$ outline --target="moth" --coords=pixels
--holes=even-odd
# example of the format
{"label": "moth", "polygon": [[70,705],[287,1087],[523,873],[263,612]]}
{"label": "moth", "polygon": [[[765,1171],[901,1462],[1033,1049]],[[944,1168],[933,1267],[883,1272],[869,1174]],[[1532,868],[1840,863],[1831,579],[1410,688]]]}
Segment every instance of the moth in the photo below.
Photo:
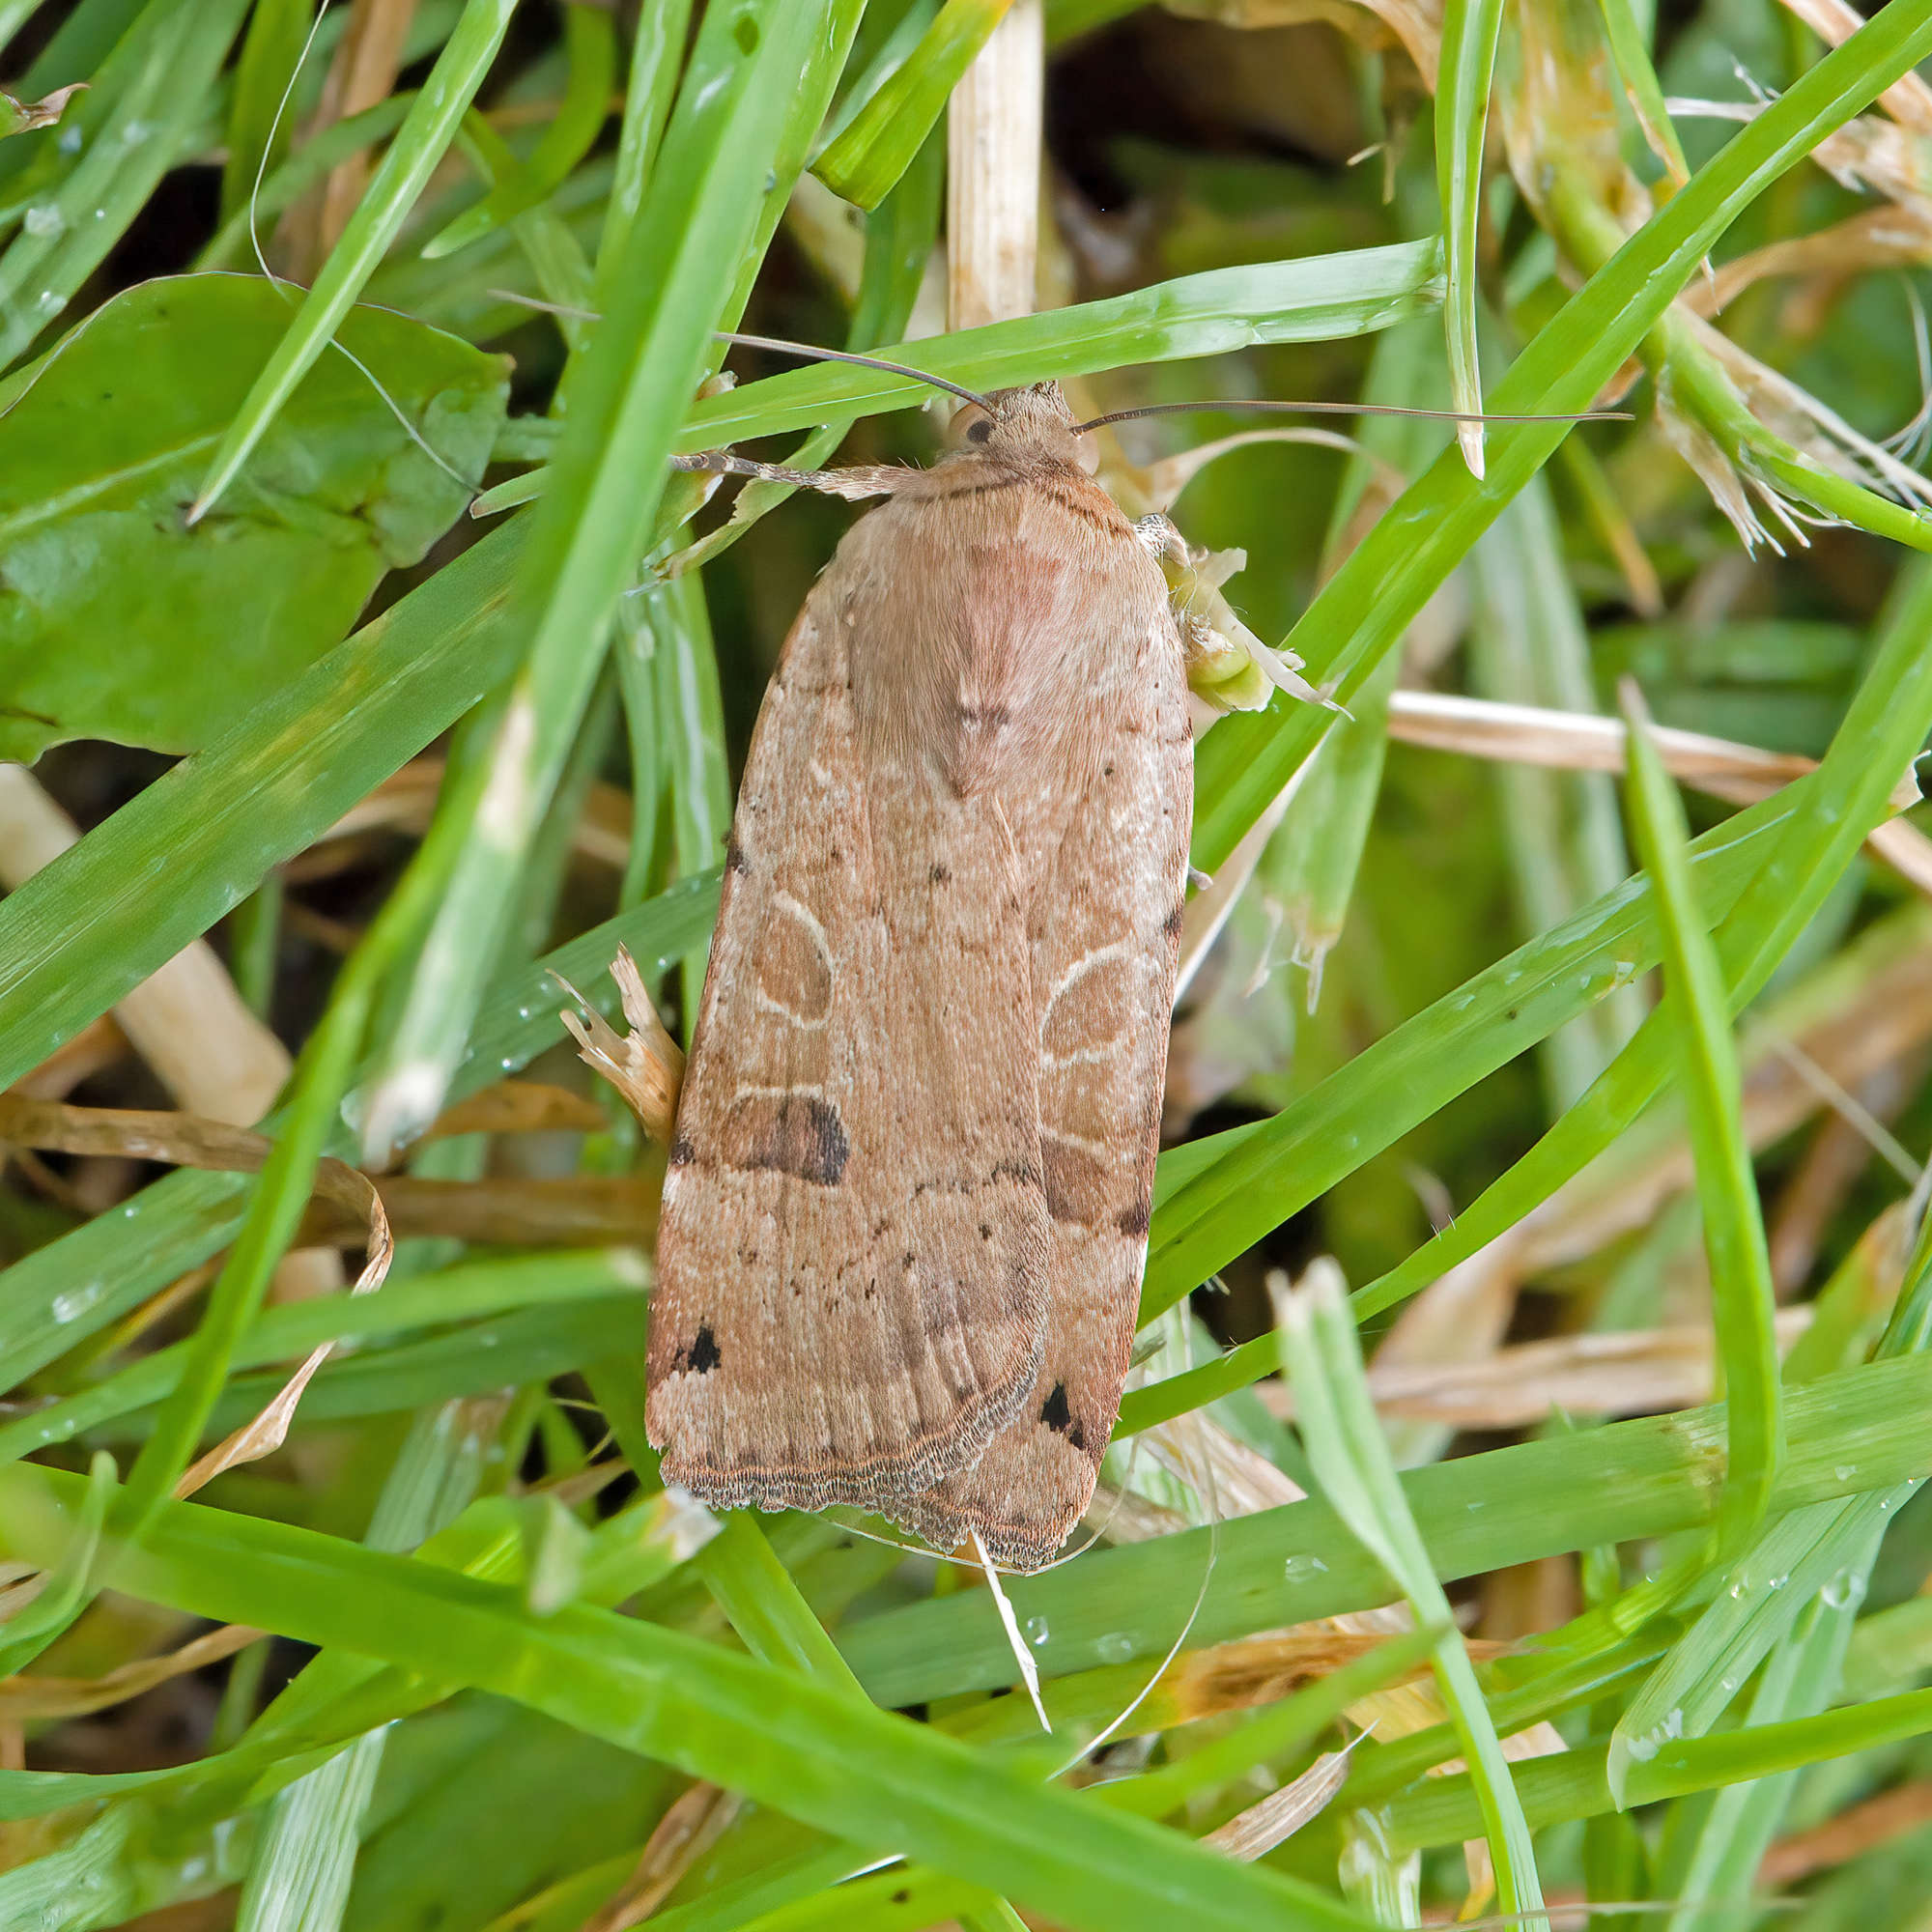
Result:
{"label": "moth", "polygon": [[[963,398],[936,466],[798,472],[714,451],[676,462],[886,500],[853,525],[794,623],[758,715],[727,847],[722,903],[668,1153],[648,1343],[646,1427],[666,1476],[717,1506],[811,1510],[855,1503],[909,1526],[941,1550],[971,1543],[1010,1570],[1038,1569],[1086,1511],[1120,1407],[1144,1269],[1187,866],[1193,775],[1183,643],[1158,559],[1172,527],[1136,526],[1094,480],[1087,432],[1120,416],[1078,424],[1056,383]],[[852,357],[950,388],[941,378]]]}
{"label": "moth", "polygon": [[758,715],[728,843],[722,903],[669,1153],[648,1344],[646,1426],[667,1476],[721,1508],[864,1505],[949,1549],[976,1536],[997,1563],[1029,1571],[1052,1556],[1086,1509],[1119,1408],[1144,1268],[1191,819],[1192,759],[1182,644],[1156,553],[1099,485],[1062,390],[1050,381],[967,402],[932,469],[870,468],[806,478],[727,456],[716,465],[887,499],[853,525],[797,617]]}

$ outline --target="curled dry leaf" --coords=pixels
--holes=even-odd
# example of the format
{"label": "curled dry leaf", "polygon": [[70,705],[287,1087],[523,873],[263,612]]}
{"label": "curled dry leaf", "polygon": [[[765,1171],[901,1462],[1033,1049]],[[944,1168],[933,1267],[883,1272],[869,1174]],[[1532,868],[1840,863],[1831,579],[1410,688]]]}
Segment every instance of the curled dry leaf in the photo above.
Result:
{"label": "curled dry leaf", "polygon": [[552,975],[581,1007],[582,1017],[566,1009],[559,1016],[577,1041],[582,1059],[615,1087],[653,1140],[668,1146],[684,1067],[684,1054],[660,1022],[631,953],[621,946],[610,971],[619,989],[624,1015],[632,1030],[628,1036],[619,1035],[569,982]]}
{"label": "curled dry leaf", "polygon": [[[84,1108],[11,1093],[0,1094],[0,1142],[71,1153],[118,1154],[220,1171],[257,1172],[263,1167],[272,1144],[263,1136],[193,1115],[155,1111]],[[302,1392],[334,1345],[316,1349],[264,1410],[195,1463],[177,1486],[176,1495],[186,1495],[227,1468],[266,1456],[281,1445]],[[367,1261],[351,1293],[365,1293],[382,1285],[393,1258],[393,1235],[381,1198],[369,1177],[334,1158],[326,1158],[317,1164],[314,1192],[322,1199],[353,1213],[366,1230]]]}
{"label": "curled dry leaf", "polygon": [[[336,1345],[330,1341],[315,1348],[272,1399],[258,1414],[193,1463],[176,1485],[174,1492],[178,1498],[189,1495],[226,1470],[264,1458],[282,1446],[303,1392]],[[367,1262],[350,1290],[353,1294],[371,1293],[383,1284],[393,1259],[394,1245],[390,1225],[374,1183],[354,1169],[344,1169],[359,1186],[360,1207],[368,1221]]]}
{"label": "curled dry leaf", "polygon": [[82,82],[62,87],[35,101],[24,102],[9,93],[0,90],[0,137],[45,128],[59,122],[70,99],[89,84]]}

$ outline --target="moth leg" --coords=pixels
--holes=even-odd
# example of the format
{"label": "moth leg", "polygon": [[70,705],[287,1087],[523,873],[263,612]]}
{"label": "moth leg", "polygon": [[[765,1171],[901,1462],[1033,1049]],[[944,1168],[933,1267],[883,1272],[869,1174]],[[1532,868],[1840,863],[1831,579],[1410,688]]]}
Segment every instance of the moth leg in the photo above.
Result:
{"label": "moth leg", "polygon": [[673,469],[723,475],[737,475],[807,489],[851,500],[890,495],[923,472],[894,466],[860,466],[829,470],[803,470],[740,456],[725,449],[674,454],[668,459]]}

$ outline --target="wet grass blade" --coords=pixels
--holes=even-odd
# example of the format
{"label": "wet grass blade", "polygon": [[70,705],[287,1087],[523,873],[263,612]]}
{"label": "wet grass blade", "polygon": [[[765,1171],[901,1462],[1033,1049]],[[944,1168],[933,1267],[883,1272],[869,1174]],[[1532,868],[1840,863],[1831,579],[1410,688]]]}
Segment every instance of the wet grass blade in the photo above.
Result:
{"label": "wet grass blade", "polygon": [[[1584,410],[1662,315],[1730,223],[1771,184],[1932,49],[1932,3],[1910,0],[1888,8],[1812,68],[1746,127],[1602,267],[1529,344],[1488,397],[1499,413]],[[1487,478],[1474,479],[1459,457],[1445,455],[1415,482],[1317,596],[1288,639],[1314,683],[1335,678],[1345,701],[1513,496],[1556,449],[1566,432],[1561,425],[1526,424],[1490,430]],[[1198,756],[1193,863],[1211,875],[1322,733],[1329,715],[1305,706],[1279,707],[1266,713],[1225,720],[1205,739]]]}
{"label": "wet grass blade", "polygon": [[450,145],[501,43],[516,0],[467,0],[463,14],[342,234],[292,319],[288,331],[259,377],[217,449],[188,515],[191,523],[206,513],[232,481],[307,369],[327,351],[336,327],[357,298]]}
{"label": "wet grass blade", "polygon": [[[1447,286],[1443,316],[1447,341],[1451,408],[1465,413],[1479,413],[1484,407],[1478,334],[1478,233],[1481,219],[1482,165],[1492,80],[1502,15],[1502,0],[1446,0],[1435,109],[1437,185],[1441,207]],[[1484,426],[1478,422],[1458,424],[1457,439],[1469,471],[1479,481],[1484,475]]]}
{"label": "wet grass blade", "polygon": [[[1711,1282],[1713,1312],[1732,1433],[1712,1561],[1728,1562],[1744,1551],[1764,1517],[1783,1454],[1779,1355],[1773,1324],[1775,1302],[1767,1242],[1742,1115],[1742,1084],[1723,973],[1691,880],[1683,806],[1654,744],[1634,686],[1627,683],[1624,701],[1630,726],[1627,796],[1647,875],[1654,884],[1664,941],[1665,991],[1663,1013],[1673,1038],[1681,1091],[1686,1103]],[[1615,1776],[1622,1759],[1613,1747],[1610,1766]]]}
{"label": "wet grass blade", "polygon": [[1012,4],[1010,0],[948,0],[906,59],[881,84],[813,164],[813,173],[838,195],[865,210],[876,210],[903,175],[944,111],[950,94]]}
{"label": "wet grass blade", "polygon": [[1368,1386],[1357,1331],[1348,1308],[1338,1268],[1318,1263],[1300,1288],[1276,1294],[1275,1311],[1284,1366],[1295,1390],[1301,1435],[1321,1494],[1405,1596],[1419,1626],[1439,1631],[1433,1654],[1437,1685],[1476,1789],[1504,1914],[1527,1914],[1526,1924],[1542,1928],[1543,1896],[1527,1825],[1495,1729],[1445,1593],[1436,1577],[1400,1480]]}
{"label": "wet grass blade", "polygon": [[[1244,1932],[1258,1922],[1356,1929],[1364,1922],[1327,1896],[1263,1867],[1235,1864],[1159,1828],[1013,1776],[939,1734],[856,1704],[849,1696],[669,1630],[576,1604],[536,1619],[506,1589],[312,1533],[178,1504],[161,1512],[146,1544],[113,1564],[115,1587],[225,1620],[243,1621],[522,1700],[579,1729],[737,1789],[790,1815],[882,1851],[901,1851],[1023,1900],[1071,1925],[1168,1932],[1175,1922]],[[0,1481],[9,1545],[42,1561],[56,1560],[69,1540],[64,1511],[81,1495],[77,1480],[15,1464]]]}
{"label": "wet grass blade", "polygon": [[690,395],[718,354],[711,332],[724,319],[761,216],[765,184],[789,137],[816,123],[825,103],[800,78],[817,72],[827,98],[834,76],[813,55],[836,26],[837,0],[781,6],[767,4],[707,14],[653,174],[651,192],[605,281],[606,312],[584,354],[570,364],[559,412],[566,423],[549,488],[537,511],[515,602],[515,619],[530,641],[498,729],[472,837],[458,859],[423,946],[422,965],[375,1085],[363,1147],[384,1150],[409,1137],[436,1113],[464,1049],[505,915],[503,881],[519,874],[600,668],[618,601],[632,582],[664,490],[667,454]]}

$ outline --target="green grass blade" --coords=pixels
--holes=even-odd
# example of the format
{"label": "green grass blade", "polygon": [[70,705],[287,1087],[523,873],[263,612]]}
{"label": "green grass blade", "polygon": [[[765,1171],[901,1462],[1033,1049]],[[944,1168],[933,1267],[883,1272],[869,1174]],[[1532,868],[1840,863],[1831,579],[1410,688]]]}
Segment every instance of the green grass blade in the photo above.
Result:
{"label": "green grass blade", "polygon": [[1679,188],[1689,180],[1690,170],[1646,43],[1646,36],[1632,0],[1600,0],[1608,42],[1631,104],[1650,147],[1665,167],[1669,189]]}
{"label": "green grass blade", "polygon": [[[1800,809],[1716,935],[1734,1009],[1753,999],[1853,859],[1865,833],[1889,814],[1888,790],[1932,731],[1932,569],[1917,565],[1901,582],[1870,668],[1847,710],[1820,770],[1800,789]],[[1355,1297],[1364,1318],[1401,1300],[1472,1254],[1548,1197],[1629,1126],[1661,1089],[1670,1062],[1670,1047],[1658,1016],[1652,1016],[1592,1089],[1529,1153],[1459,1215],[1457,1222]]]}
{"label": "green grass blade", "polygon": [[1277,1295],[1276,1310],[1283,1362],[1295,1391],[1301,1435],[1321,1491],[1350,1532],[1375,1557],[1408,1603],[1418,1624],[1440,1632],[1433,1652],[1438,1688],[1472,1777],[1495,1871],[1501,1911],[1528,1915],[1531,1926],[1542,1926],[1543,1896],[1526,1822],[1470,1660],[1403,1490],[1366,1378],[1356,1328],[1348,1309],[1338,1270],[1330,1264],[1313,1269],[1304,1287]]}
{"label": "green grass blade", "polygon": [[621,260],[628,232],[639,211],[671,105],[688,33],[692,0],[648,0],[638,12],[616,161],[597,252],[598,272]]}
{"label": "green grass blade", "polygon": [[1628,797],[1646,871],[1654,883],[1665,941],[1666,1013],[1673,1017],[1711,1274],[1714,1314],[1732,1430],[1726,1491],[1719,1512],[1719,1548],[1739,1552],[1763,1518],[1782,1455],[1779,1357],[1773,1327],[1775,1300],[1761,1209],[1741,1114],[1741,1080],[1722,971],[1691,879],[1683,807],[1640,716],[1631,712]]}
{"label": "green grass blade", "polygon": [[[183,1172],[156,1182],[126,1205],[130,1211],[97,1218],[0,1273],[0,1346],[17,1374],[28,1375],[115,1319],[170,1280],[226,1244],[239,1221],[247,1179],[240,1175]],[[711,927],[716,918],[719,880],[714,876],[692,880],[579,937],[541,960],[509,976],[493,993],[479,1019],[454,1092],[469,1094],[520,1067],[563,1036],[558,1011],[562,997],[549,975],[553,970],[600,1003],[612,1000],[606,972],[618,945],[628,943],[647,978],[663,972]],[[367,1097],[359,1088],[345,1103],[345,1115],[359,1116]]]}
{"label": "green grass blade", "polygon": [[[99,110],[87,100],[70,117],[87,135],[78,158],[50,182],[35,221],[24,225],[0,256],[0,364],[13,363],[62,310],[123,237],[168,169],[177,163],[208,105],[218,69],[240,26],[245,0],[208,0],[206,5],[176,7],[168,0],[153,0],[112,57],[112,70],[94,76],[103,87]],[[56,143],[65,129],[49,129],[43,141]]]}
{"label": "green grass blade", "polygon": [[[1563,566],[1561,528],[1547,480],[1536,476],[1478,543],[1471,557],[1475,611],[1467,659],[1474,694],[1504,701],[1586,713],[1599,710],[1591,675],[1589,639],[1577,596]],[[1518,902],[1528,930],[1545,930],[1618,884],[1629,872],[1613,781],[1605,773],[1559,773],[1505,762],[1495,769]],[[1578,1099],[1640,1024],[1646,1010],[1638,988],[1632,984],[1613,991],[1584,1018],[1551,1036],[1540,1052],[1552,1118]]]}
{"label": "green grass blade", "polygon": [[72,848],[0,902],[0,1078],[13,1082],[240,902],[268,870],[317,839],[346,810],[471,707],[510,663],[517,643],[502,609],[522,532],[510,526],[470,549],[197,756],[177,765]]}
{"label": "green grass blade", "polygon": [[[334,1932],[347,1906],[365,1812],[381,1767],[387,1727],[367,1733],[334,1759],[275,1795],[253,1849],[236,1916],[236,1932]],[[419,1414],[384,1486],[366,1540],[375,1549],[412,1549],[450,1522],[472,1498],[484,1472],[484,1437],[460,1404]]]}
{"label": "green grass blade", "polygon": [[[412,1331],[512,1312],[520,1308],[609,1295],[636,1295],[642,1284],[643,1265],[630,1250],[552,1251],[539,1258],[492,1259],[392,1284],[380,1295],[330,1294],[266,1309],[239,1339],[231,1368],[245,1370],[298,1357],[325,1342],[352,1343],[361,1350]],[[155,1350],[89,1386],[0,1425],[0,1461],[11,1461],[68,1440],[148,1407],[178,1386],[190,1344],[182,1342]]]}
{"label": "green grass blade", "polygon": [[189,515],[191,523],[201,517],[228,487],[306,369],[327,351],[334,329],[355,299],[450,145],[499,47],[516,0],[468,0],[462,15],[352,216],[215,453]]}
{"label": "green grass blade", "polygon": [[864,1693],[845,1660],[805,1602],[789,1571],[781,1563],[752,1512],[741,1510],[725,1515],[719,1532],[694,1558],[695,1567],[752,1654],[767,1663],[800,1672],[834,1690],[863,1701]]}
{"label": "green grass blade", "polygon": [[[1932,49],[1932,3],[1910,0],[1888,8],[1799,78],[1779,99],[1746,126],[1577,292],[1527,346],[1488,398],[1497,412],[1586,410],[1601,387],[1635,350],[1726,228],[1767,186]],[[1460,459],[1445,454],[1399,500],[1314,600],[1289,638],[1314,683],[1337,678],[1344,701],[1515,494],[1554,451],[1566,432],[1561,425],[1520,425],[1491,430],[1487,479],[1474,479]],[[1293,707],[1226,720],[1205,740],[1198,758],[1193,863],[1212,873],[1325,729],[1328,714]]]}
{"label": "green grass blade", "polygon": [[780,6],[769,0],[729,16],[708,14],[659,157],[649,199],[626,239],[623,262],[605,284],[607,312],[586,352],[569,366],[560,412],[565,423],[550,488],[537,510],[514,611],[530,642],[497,739],[473,836],[459,857],[423,950],[425,962],[388,1049],[364,1130],[365,1150],[386,1149],[408,1138],[436,1114],[462,1053],[501,928],[504,880],[520,872],[599,669],[618,600],[631,582],[663,492],[666,456],[688,397],[717,354],[712,340],[756,226],[766,179],[795,128],[815,125],[825,103],[800,78],[817,71],[827,96],[834,76],[812,57],[834,23],[835,0]]}
{"label": "green grass blade", "polygon": [[[900,1851],[1025,1901],[1071,1925],[1165,1932],[1176,1922],[1245,1932],[1258,1922],[1356,1928],[1363,1922],[1322,1894],[1261,1867],[1235,1864],[1150,1824],[1013,1776],[938,1734],[855,1704],[850,1697],[680,1634],[574,1604],[542,1620],[530,1617],[505,1589],[321,1536],[184,1504],[162,1510],[146,1544],[113,1564],[115,1586],[201,1614],[255,1624],[508,1695],[587,1732],[742,1791],[797,1818],[881,1850]],[[16,1464],[0,1481],[10,1545],[43,1562],[56,1560],[70,1538],[60,1512],[80,1493],[76,1480]]]}
{"label": "green grass blade", "polygon": [[483,201],[456,217],[422,246],[424,260],[435,260],[453,253],[540,205],[560,185],[595,141],[608,112],[616,63],[616,29],[609,10],[578,0],[567,0],[563,8],[568,64],[567,87],[556,113],[526,163],[499,179]]}
{"label": "green grass blade", "polygon": [[[1418,1122],[1656,961],[1662,943],[1648,888],[1634,881],[1515,952],[1379,1038],[1349,1064],[1271,1119],[1187,1145],[1182,1164],[1188,1178],[1157,1189],[1142,1308],[1144,1321],[1163,1310]],[[1698,840],[1696,870],[1706,907],[1725,913],[1762,866],[1777,826],[1800,807],[1795,785]]]}
{"label": "green grass blade", "polygon": [[294,132],[290,117],[282,112],[283,98],[297,71],[310,28],[313,11],[309,0],[265,0],[251,15],[237,65],[227,122],[227,152],[222,171],[220,213],[224,221],[245,213],[257,181],[284,160]]}
{"label": "green grass blade", "polygon": [[[1478,413],[1484,409],[1477,319],[1479,275],[1478,236],[1481,216],[1482,168],[1489,101],[1502,14],[1501,0],[1448,0],[1444,8],[1435,114],[1437,185],[1441,208],[1447,284],[1443,315],[1447,344],[1451,405],[1458,412]],[[1477,480],[1484,475],[1484,428],[1479,422],[1457,425],[1458,441],[1469,469]]]}
{"label": "green grass blade", "polygon": [[[1726,1426],[1721,1406],[1606,1426],[1404,1471],[1402,1481],[1438,1577],[1449,1579],[1549,1554],[1687,1531],[1710,1521],[1722,1473]],[[1089,1552],[1077,1566],[1009,1582],[1009,1595],[1019,1618],[1038,1617],[1050,1634],[1035,1652],[1045,1677],[1115,1662],[1126,1646],[1139,1657],[1161,1657],[1190,1617],[1208,1555],[1206,1531],[1187,1531],[1147,1545]],[[1325,1504],[1309,1500],[1218,1525],[1213,1572],[1187,1638],[1200,1645],[1385,1602],[1387,1582]],[[1932,1470],[1932,1363],[1909,1357],[1823,1378],[1787,1394],[1789,1450],[1774,1511],[1888,1487]],[[847,1628],[839,1643],[875,1702],[895,1706],[965,1690],[1016,1683],[1015,1667],[993,1606],[970,1592],[883,1612]]]}
{"label": "green grass blade", "polygon": [[864,210],[877,209],[904,174],[937,122],[952,92],[1011,5],[1011,0],[948,0],[904,62],[892,71],[813,164],[813,173],[837,193]]}
{"label": "green grass blade", "polygon": [[185,1469],[226,1378],[239,1339],[259,1314],[273,1269],[295,1237],[360,1046],[372,988],[348,975],[298,1063],[284,1124],[252,1191],[242,1228],[209,1297],[179,1381],[163,1403],[153,1434],[128,1475],[125,1529],[137,1534],[141,1522]]}
{"label": "green grass blade", "polygon": [[[1335,339],[1388,327],[1432,304],[1439,295],[1439,255],[1435,242],[1399,243],[1186,275],[1112,298],[917,342],[885,345],[882,355],[980,390],[1088,374],[1136,363],[1201,357],[1261,344]],[[690,412],[671,447],[692,451],[814,425],[832,418],[925,404],[932,391],[924,384],[872,370],[824,363],[791,370],[699,402]]]}

